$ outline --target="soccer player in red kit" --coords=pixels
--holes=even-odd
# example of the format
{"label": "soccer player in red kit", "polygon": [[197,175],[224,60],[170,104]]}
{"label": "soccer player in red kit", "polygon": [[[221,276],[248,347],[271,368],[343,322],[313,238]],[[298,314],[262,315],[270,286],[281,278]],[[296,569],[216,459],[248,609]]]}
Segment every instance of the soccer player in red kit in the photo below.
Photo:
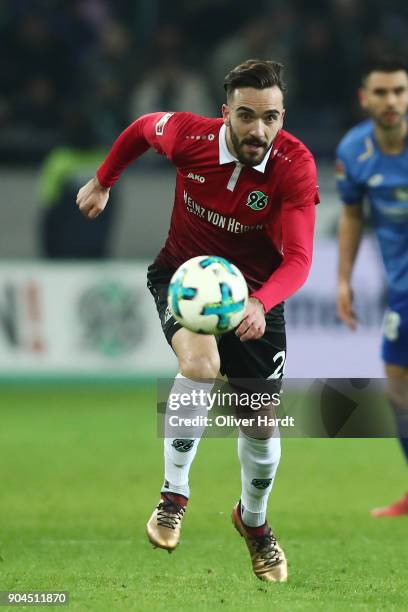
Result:
{"label": "soccer player in red kit", "polygon": [[[209,392],[219,371],[229,379],[279,380],[282,376],[286,355],[286,343],[283,301],[300,288],[307,278],[311,263],[315,210],[318,199],[316,169],[312,154],[300,141],[282,129],[284,116],[282,66],[272,61],[248,60],[228,73],[224,83],[227,99],[222,109],[222,118],[206,118],[185,112],[159,112],[140,117],[119,136],[106,159],[93,178],[79,191],[77,203],[82,213],[93,220],[106,206],[110,190],[126,166],[152,147],[173,162],[177,170],[175,198],[169,233],[165,244],[148,271],[148,286],[155,300],[165,337],[178,358],[179,366],[172,393]],[[244,317],[237,329],[218,338],[194,333],[180,326],[167,307],[167,290],[172,273],[186,260],[197,255],[213,255],[225,257],[240,268],[250,288],[250,297]],[[285,556],[266,520],[266,506],[280,458],[280,433],[272,429],[255,432],[241,427],[238,440],[238,453],[241,465],[242,490],[240,500],[232,511],[233,524],[246,541],[255,575],[265,581],[282,582],[287,580],[287,564]],[[186,438],[166,437],[164,441],[164,481],[159,502],[147,524],[147,535],[153,545],[172,551],[179,542],[182,522],[190,494],[188,477],[203,428],[194,431]],[[187,413],[193,415],[196,407],[192,406]]]}

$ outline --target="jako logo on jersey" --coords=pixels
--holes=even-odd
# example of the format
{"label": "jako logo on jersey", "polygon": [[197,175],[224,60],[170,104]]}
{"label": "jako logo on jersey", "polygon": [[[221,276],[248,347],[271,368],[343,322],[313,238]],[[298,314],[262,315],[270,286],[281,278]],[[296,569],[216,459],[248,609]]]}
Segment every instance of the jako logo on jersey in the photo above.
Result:
{"label": "jako logo on jersey", "polygon": [[197,174],[192,173],[194,172],[189,172],[187,176],[187,178],[191,179],[198,182],[203,183],[205,182],[205,178],[204,177]]}
{"label": "jako logo on jersey", "polygon": [[247,204],[252,210],[259,211],[263,210],[267,206],[268,202],[268,196],[263,193],[264,192],[258,191],[253,191],[248,195]]}
{"label": "jako logo on jersey", "polygon": [[162,136],[164,132],[164,128],[166,124],[171,117],[175,113],[165,113],[156,124],[155,128],[155,132],[157,136]]}
{"label": "jako logo on jersey", "polygon": [[370,187],[374,187],[378,186],[382,183],[384,179],[383,175],[379,174],[373,174],[375,175],[371,176],[367,182],[367,183]]}

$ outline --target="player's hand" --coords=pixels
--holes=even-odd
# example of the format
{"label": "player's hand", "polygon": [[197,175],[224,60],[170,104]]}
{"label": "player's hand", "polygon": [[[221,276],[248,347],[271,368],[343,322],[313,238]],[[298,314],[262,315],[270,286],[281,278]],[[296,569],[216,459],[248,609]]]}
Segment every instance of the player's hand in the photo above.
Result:
{"label": "player's hand", "polygon": [[353,292],[349,283],[339,283],[337,289],[337,295],[336,308],[338,317],[351,329],[354,330],[357,328],[357,317],[353,309]]}
{"label": "player's hand", "polygon": [[235,332],[241,341],[255,340],[263,336],[266,325],[264,309],[262,303],[255,298],[249,298],[244,317],[240,324],[237,328]]}
{"label": "player's hand", "polygon": [[96,177],[94,177],[89,181],[79,190],[76,201],[78,208],[84,216],[90,219],[95,219],[104,209],[108,201],[110,188],[106,188],[101,185]]}

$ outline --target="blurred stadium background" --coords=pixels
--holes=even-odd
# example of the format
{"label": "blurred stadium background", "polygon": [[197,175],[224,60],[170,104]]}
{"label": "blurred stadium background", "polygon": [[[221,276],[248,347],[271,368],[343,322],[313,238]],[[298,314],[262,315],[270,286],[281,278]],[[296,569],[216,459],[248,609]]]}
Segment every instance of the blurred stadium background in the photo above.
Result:
{"label": "blurred stadium background", "polygon": [[[288,376],[381,374],[376,337],[382,314],[382,285],[376,248],[369,246],[364,265],[360,265],[361,330],[353,337],[342,329],[334,314],[334,235],[339,209],[333,178],[333,158],[336,145],[343,132],[361,118],[356,96],[360,66],[371,54],[408,52],[408,17],[404,1],[351,0],[267,1],[198,0],[190,3],[145,0],[114,2],[106,0],[61,1],[53,0],[2,2],[0,13],[0,178],[2,205],[0,209],[0,337],[1,375],[23,374],[144,375],[169,374],[175,366],[158,330],[151,300],[144,287],[144,271],[166,237],[174,183],[173,169],[159,156],[149,153],[130,168],[113,192],[110,208],[93,224],[83,221],[73,203],[78,187],[92,175],[118,133],[136,116],[159,109],[184,110],[217,116],[224,98],[222,79],[228,69],[248,57],[271,57],[286,64],[288,85],[286,128],[305,141],[317,158],[322,202],[318,209],[315,269],[310,284],[287,305],[290,340]],[[321,339],[321,349],[314,352],[313,368],[306,371],[307,333],[312,329]],[[334,337],[348,358],[331,369],[325,353]]]}
{"label": "blurred stadium background", "polygon": [[[73,205],[78,188],[91,177],[117,134],[138,115],[157,110],[185,110],[217,117],[224,99],[222,81],[229,68],[250,57],[272,58],[284,62],[288,84],[286,128],[304,141],[317,158],[321,191],[313,269],[307,285],[286,305],[289,349],[287,375],[294,377],[382,376],[379,347],[384,298],[382,270],[375,243],[368,237],[363,245],[355,278],[361,327],[354,335],[342,328],[335,314],[336,225],[340,207],[334,185],[334,150],[342,134],[362,117],[356,99],[360,65],[372,55],[408,52],[408,9],[404,0],[233,0],[172,0],[12,0],[0,4],[0,394],[2,457],[0,468],[4,497],[1,515],[0,562],[4,561],[2,588],[73,588],[83,609],[106,609],[90,603],[89,595],[100,588],[110,592],[110,607],[133,609],[130,598],[143,595],[143,610],[166,605],[166,580],[160,585],[154,577],[162,571],[157,557],[147,565],[149,576],[141,568],[148,551],[141,530],[154,502],[161,476],[160,443],[155,437],[155,378],[174,374],[176,362],[162,337],[152,298],[145,287],[145,271],[167,235],[175,173],[164,160],[150,153],[131,167],[114,190],[109,210],[92,224],[84,220]],[[396,448],[384,442],[378,445],[322,447],[321,441],[291,443],[290,456],[273,496],[284,518],[279,519],[297,574],[294,599],[281,592],[280,609],[307,609],[307,604],[332,610],[333,575],[324,564],[330,560],[338,577],[342,570],[330,544],[332,537],[338,546],[356,535],[342,521],[338,506],[345,501],[328,471],[317,478],[321,491],[317,516],[303,510],[306,529],[296,528],[299,507],[323,455],[346,488],[361,496],[356,505],[346,502],[346,517],[364,529],[367,508],[385,500],[378,493],[376,474],[389,456],[398,466],[389,483],[398,495],[401,478]],[[371,525],[363,549],[372,561],[369,570],[397,610],[400,603],[397,581],[392,588],[375,563],[375,546],[380,542],[391,555],[402,532],[387,528],[380,533]],[[219,565],[219,584],[208,564],[208,576],[192,575],[198,605],[228,603],[222,575],[229,568]],[[368,576],[361,579],[358,603],[353,600],[354,582],[347,574],[338,590],[339,610],[354,603],[362,609],[380,608]],[[218,464],[204,447],[196,471],[206,483],[206,466],[229,475],[233,454],[230,441],[206,441],[230,452],[220,451]],[[217,495],[216,484],[207,482],[207,493],[196,491],[206,518],[199,525],[200,539],[206,538],[208,526],[222,514],[208,502],[208,490]],[[309,578],[304,567],[311,549],[328,584],[304,587]],[[233,590],[254,584],[238,577],[249,569],[243,558],[233,570]],[[238,466],[234,463],[235,476],[223,493],[227,513],[238,487]],[[356,479],[350,484],[340,472],[345,452]],[[355,544],[346,560],[359,571],[363,562]],[[306,449],[311,459],[303,480],[296,471]],[[167,576],[181,591],[185,588],[174,563]],[[226,526],[216,551],[231,544]],[[151,601],[140,586],[146,579],[153,594]],[[257,590],[256,605],[262,610],[264,595]],[[186,539],[194,551],[194,533],[191,529]],[[133,575],[133,543],[138,554]],[[202,558],[214,560],[206,546]],[[396,556],[393,572],[398,575],[400,564]],[[294,495],[295,508],[284,505]],[[191,570],[187,557],[181,571]],[[297,494],[290,489],[295,478]]]}

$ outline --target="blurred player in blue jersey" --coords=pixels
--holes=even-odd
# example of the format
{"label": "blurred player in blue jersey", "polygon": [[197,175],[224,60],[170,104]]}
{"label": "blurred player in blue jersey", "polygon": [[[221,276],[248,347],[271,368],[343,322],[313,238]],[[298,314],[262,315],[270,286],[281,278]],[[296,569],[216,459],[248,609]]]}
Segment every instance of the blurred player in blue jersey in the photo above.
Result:
{"label": "blurred player in blue jersey", "polygon": [[[398,60],[384,59],[374,63],[365,71],[359,93],[361,106],[368,114],[370,118],[356,126],[347,133],[338,146],[336,167],[337,185],[344,204],[339,227],[339,264],[337,290],[337,315],[352,329],[356,328],[357,320],[352,303],[351,275],[362,233],[363,225],[362,203],[366,198],[369,202],[372,223],[378,239],[385,267],[389,293],[389,305],[385,314],[382,352],[387,379],[387,394],[395,414],[396,426],[405,457],[408,461],[408,139],[407,134],[408,76],[406,63]],[[408,492],[402,499],[388,506],[372,510],[374,517],[408,515]]]}

